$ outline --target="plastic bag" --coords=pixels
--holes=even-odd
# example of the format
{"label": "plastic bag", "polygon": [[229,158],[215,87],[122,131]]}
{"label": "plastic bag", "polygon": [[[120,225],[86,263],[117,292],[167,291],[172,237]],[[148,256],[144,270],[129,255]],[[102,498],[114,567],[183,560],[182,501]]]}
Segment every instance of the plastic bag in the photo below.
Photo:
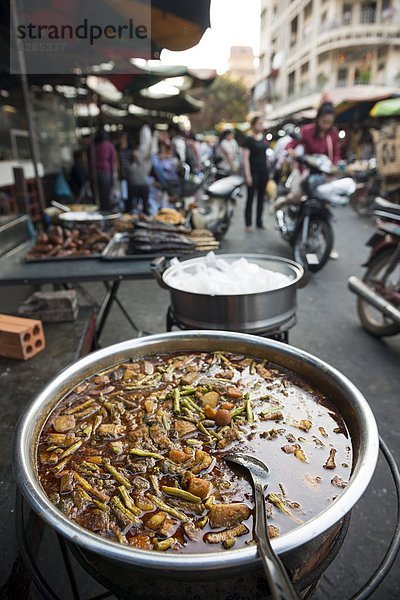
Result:
{"label": "plastic bag", "polygon": [[59,198],[71,198],[72,196],[72,192],[65,178],[63,173],[59,173],[56,180],[55,189],[55,195]]}
{"label": "plastic bag", "polygon": [[269,200],[274,200],[277,198],[278,194],[278,188],[276,182],[271,179],[267,182],[265,190]]}

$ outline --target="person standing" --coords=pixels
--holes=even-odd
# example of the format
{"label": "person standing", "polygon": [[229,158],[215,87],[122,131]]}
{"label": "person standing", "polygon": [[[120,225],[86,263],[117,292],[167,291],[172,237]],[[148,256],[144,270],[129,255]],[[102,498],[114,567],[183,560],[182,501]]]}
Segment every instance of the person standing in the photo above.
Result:
{"label": "person standing", "polygon": [[111,192],[113,184],[114,172],[116,168],[116,160],[117,156],[115,148],[104,129],[101,129],[98,133],[95,139],[95,146],[94,150],[95,160],[95,167],[98,186],[99,200],[100,210],[107,212],[111,210]]}
{"label": "person standing", "polygon": [[243,144],[244,164],[244,170],[247,187],[247,200],[245,210],[245,223],[247,231],[253,231],[252,224],[253,201],[255,193],[257,194],[256,227],[262,229],[264,228],[262,219],[263,215],[265,189],[268,177],[268,172],[266,151],[268,147],[264,134],[263,119],[259,116],[255,116],[250,122],[250,133],[245,139]]}
{"label": "person standing", "polygon": [[240,168],[239,146],[235,138],[234,131],[230,129],[225,129],[221,135],[215,150],[216,163],[222,177],[238,173]]}
{"label": "person standing", "polygon": [[81,202],[85,199],[89,185],[89,175],[84,160],[85,157],[82,149],[76,149],[73,153],[73,162],[69,176],[69,184],[72,191],[77,202]]}
{"label": "person standing", "polygon": [[171,147],[174,154],[179,160],[180,163],[186,163],[186,142],[182,131],[178,124],[172,122],[169,127],[168,132],[171,143]]}

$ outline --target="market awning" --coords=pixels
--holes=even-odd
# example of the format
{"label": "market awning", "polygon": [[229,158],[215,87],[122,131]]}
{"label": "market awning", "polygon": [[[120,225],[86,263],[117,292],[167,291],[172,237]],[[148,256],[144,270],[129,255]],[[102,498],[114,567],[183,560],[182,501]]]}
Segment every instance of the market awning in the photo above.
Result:
{"label": "market awning", "polygon": [[330,101],[335,107],[338,121],[357,121],[362,120],[368,117],[371,109],[377,101],[394,97],[400,96],[400,88],[374,85],[362,85],[358,86],[351,86],[343,88],[336,88],[325,93],[320,101]]}
{"label": "market awning", "polygon": [[180,93],[177,95],[157,98],[141,95],[136,95],[134,99],[134,105],[153,111],[167,112],[176,115],[200,112],[204,107],[204,103],[192,97],[186,93]]}
{"label": "market awning", "polygon": [[131,59],[132,72],[124,74],[116,74],[110,73],[107,77],[117,89],[127,95],[132,94],[138,91],[151,86],[165,79],[180,77],[185,78],[186,82],[181,85],[186,89],[198,87],[203,87],[211,84],[215,78],[217,74],[215,70],[197,69],[199,70],[190,69],[186,66],[164,65],[158,61],[153,60],[148,61],[137,59]]}
{"label": "market awning", "polygon": [[[153,50],[166,48],[173,51],[182,51],[194,46],[199,42],[206,29],[210,26],[210,4],[211,0],[197,0],[194,2],[179,0],[151,0],[151,25],[153,45]],[[129,19],[132,13],[132,4],[135,4],[135,0],[123,0],[118,3],[118,11]],[[105,0],[111,5],[115,5],[115,0]]]}
{"label": "market awning", "polygon": [[[182,0],[87,0],[83,3],[76,0],[65,3],[58,0],[49,0],[37,3],[22,0],[18,5],[18,24],[30,23],[34,28],[41,28],[39,40],[44,43],[54,42],[66,26],[71,31],[66,52],[40,53],[25,52],[28,73],[96,73],[95,69],[103,70],[103,65],[117,65],[115,71],[121,73],[130,72],[130,58],[158,59],[162,50],[182,51],[194,46],[199,42],[205,31],[210,25],[210,0],[196,0],[196,2],[186,2]],[[150,31],[150,36],[139,37],[129,33],[116,35],[116,31],[125,28],[129,31],[140,23]],[[111,28],[110,37],[104,33],[95,38],[95,45],[88,32],[93,26],[107,31]],[[6,26],[2,25],[2,32],[5,40],[10,37],[9,18],[5,18]],[[7,72],[9,64],[0,63],[3,70]],[[13,67],[19,69],[15,56],[12,61]],[[79,34],[75,33],[78,27],[85,28]],[[14,31],[11,31],[11,41],[15,38]],[[93,21],[88,23],[89,14]],[[17,55],[14,49],[12,56]]]}
{"label": "market awning", "polygon": [[375,117],[387,117],[400,116],[400,97],[390,99],[377,102],[369,112],[370,116]]}

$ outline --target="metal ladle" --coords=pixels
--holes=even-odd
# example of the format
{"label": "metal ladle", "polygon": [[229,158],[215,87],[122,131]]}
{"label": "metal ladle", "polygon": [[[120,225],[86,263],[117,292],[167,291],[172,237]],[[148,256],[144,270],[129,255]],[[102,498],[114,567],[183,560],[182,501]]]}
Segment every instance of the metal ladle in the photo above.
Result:
{"label": "metal ladle", "polygon": [[274,600],[298,600],[298,596],[295,590],[288,574],[283,564],[272,548],[267,531],[267,521],[265,505],[264,492],[268,484],[269,469],[262,461],[254,457],[243,454],[236,454],[234,455],[227,455],[224,457],[227,462],[234,463],[247,469],[251,476],[254,488],[255,512],[255,533],[259,554],[262,561],[264,571]]}

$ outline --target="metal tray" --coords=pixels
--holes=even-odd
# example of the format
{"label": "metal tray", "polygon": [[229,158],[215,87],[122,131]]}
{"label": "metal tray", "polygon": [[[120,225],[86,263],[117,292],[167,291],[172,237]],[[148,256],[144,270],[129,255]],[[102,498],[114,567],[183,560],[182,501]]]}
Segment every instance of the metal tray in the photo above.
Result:
{"label": "metal tray", "polygon": [[183,255],[192,255],[196,253],[196,250],[192,248],[170,250],[156,249],[149,251],[145,251],[132,254],[125,254],[129,243],[130,233],[116,233],[103,251],[102,258],[106,260],[142,260],[145,258],[152,259],[161,255],[170,258]]}
{"label": "metal tray", "polygon": [[59,221],[64,225],[86,224],[97,224],[106,222],[113,221],[121,217],[121,213],[119,212],[107,214],[95,211],[94,212],[84,211],[70,211],[72,212],[61,213],[58,217]]}
{"label": "metal tray", "polygon": [[102,258],[102,254],[98,253],[85,256],[51,256],[40,258],[31,258],[26,256],[22,258],[22,262],[27,263],[57,262],[64,261],[83,260],[87,260],[98,259]]}

